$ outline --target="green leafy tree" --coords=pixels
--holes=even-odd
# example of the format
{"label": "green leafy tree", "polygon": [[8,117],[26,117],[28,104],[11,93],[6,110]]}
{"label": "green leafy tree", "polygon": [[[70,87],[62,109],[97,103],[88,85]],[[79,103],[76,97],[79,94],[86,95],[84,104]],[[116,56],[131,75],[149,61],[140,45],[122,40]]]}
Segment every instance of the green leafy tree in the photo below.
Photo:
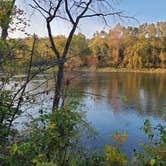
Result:
{"label": "green leafy tree", "polygon": [[10,23],[11,23],[13,14],[14,14],[14,9],[15,1],[17,0],[1,0],[0,3],[0,19],[1,35],[1,39],[4,40],[6,39],[8,35],[8,31]]}

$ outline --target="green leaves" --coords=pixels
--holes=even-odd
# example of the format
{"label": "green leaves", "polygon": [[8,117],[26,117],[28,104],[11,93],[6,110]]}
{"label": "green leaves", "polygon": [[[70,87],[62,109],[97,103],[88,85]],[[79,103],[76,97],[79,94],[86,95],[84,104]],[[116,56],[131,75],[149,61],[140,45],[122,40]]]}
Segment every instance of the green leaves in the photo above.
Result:
{"label": "green leaves", "polygon": [[14,142],[14,144],[10,146],[10,150],[9,151],[11,155],[15,155],[18,149],[17,143],[16,145]]}
{"label": "green leaves", "polygon": [[9,146],[9,152],[8,161],[12,161],[12,163],[17,164],[17,162],[23,163],[23,160],[20,158],[23,158],[25,163],[28,163],[28,165],[32,165],[32,163],[39,165],[48,165],[52,166],[59,165],[63,162],[70,163],[69,158],[73,159],[72,152],[73,154],[73,149],[76,150],[75,146],[77,145],[76,140],[78,141],[81,127],[84,122],[81,114],[75,110],[78,106],[78,102],[73,100],[73,101],[69,102],[63,107],[56,110],[52,113],[47,113],[42,110],[39,111],[41,115],[37,119],[33,119],[26,130],[26,136],[16,140],[18,141]]}
{"label": "green leaves", "polygon": [[147,144],[142,144],[142,146],[144,150],[142,153],[138,152],[135,153],[137,160],[138,161],[142,163],[142,165],[146,165],[155,166],[164,165],[166,164],[165,155],[166,144],[165,140],[166,136],[166,130],[165,126],[159,125],[158,125],[155,127],[153,127],[148,119],[147,118],[144,122],[144,127],[143,125],[142,129],[146,135],[147,134],[148,137],[150,142]]}

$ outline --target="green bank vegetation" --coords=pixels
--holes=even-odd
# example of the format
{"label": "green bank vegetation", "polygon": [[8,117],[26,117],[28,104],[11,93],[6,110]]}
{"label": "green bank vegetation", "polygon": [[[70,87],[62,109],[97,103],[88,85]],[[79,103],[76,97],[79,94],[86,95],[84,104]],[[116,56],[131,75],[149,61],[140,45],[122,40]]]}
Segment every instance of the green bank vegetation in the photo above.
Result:
{"label": "green bank vegetation", "polygon": [[[143,147],[143,151],[140,152],[135,149],[133,151],[133,158],[128,160],[127,156],[118,149],[117,144],[122,145],[125,141],[127,137],[127,133],[125,132],[123,133],[117,132],[110,136],[110,140],[112,139],[114,143],[111,146],[109,143],[104,146],[102,151],[99,152],[95,150],[94,152],[89,153],[79,142],[84,133],[92,132],[90,133],[95,135],[95,133],[84,120],[82,113],[75,110],[79,103],[71,101],[66,104],[63,108],[59,109],[52,113],[47,113],[41,110],[39,113],[40,115],[37,119],[33,119],[28,125],[25,131],[23,131],[17,135],[13,141],[6,142],[6,141],[0,144],[0,161],[1,165],[18,166],[24,165],[25,166],[29,166],[34,165],[41,166],[91,166],[95,165],[100,166],[134,166],[132,165],[141,166],[164,166],[166,162],[165,154],[166,142],[165,138],[166,134],[165,126],[160,125],[153,127],[148,120],[145,120],[142,130],[143,130],[149,139],[149,142],[141,145]],[[1,138],[2,136],[2,129],[1,131]]]}

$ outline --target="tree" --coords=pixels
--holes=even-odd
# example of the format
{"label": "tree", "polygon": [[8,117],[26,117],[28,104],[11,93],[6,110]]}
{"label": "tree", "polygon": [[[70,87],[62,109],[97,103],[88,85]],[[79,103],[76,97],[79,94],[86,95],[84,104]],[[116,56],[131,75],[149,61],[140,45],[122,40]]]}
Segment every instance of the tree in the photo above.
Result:
{"label": "tree", "polygon": [[14,9],[15,1],[17,0],[0,0],[0,19],[1,35],[1,39],[4,40],[7,38],[8,34],[9,24],[11,23],[12,19],[12,17]]}
{"label": "tree", "polygon": [[119,63],[122,57],[122,53],[121,49],[122,51],[121,44],[121,39],[123,35],[123,31],[124,27],[122,26],[123,25],[117,24],[114,28],[109,31],[108,44],[109,42],[110,55],[111,63],[112,65],[117,66]]}
{"label": "tree", "polygon": [[85,35],[81,34],[83,33],[78,33],[78,34],[73,36],[73,40],[72,40],[70,49],[71,51],[71,56],[79,56],[82,60],[84,63],[85,61],[86,56],[90,53],[90,52],[88,44],[88,40],[86,39]]}
{"label": "tree", "polygon": [[92,55],[96,61],[98,66],[103,67],[107,65],[108,63],[108,50],[109,50],[106,38],[105,39],[106,34],[106,32],[105,34],[102,30],[101,32],[97,32],[94,36],[90,41],[90,44],[89,45],[91,49],[92,53]]}
{"label": "tree", "polygon": [[[115,11],[112,5],[111,1],[105,0],[100,0],[102,1],[96,0],[51,0],[47,1],[43,0],[33,0],[33,4],[31,4],[31,7],[35,9],[41,13],[41,14],[45,19],[47,27],[48,34],[51,45],[52,50],[56,57],[56,58],[58,65],[58,70],[56,79],[54,95],[53,102],[52,111],[59,107],[61,95],[61,90],[63,81],[64,71],[64,64],[66,61],[68,57],[68,53],[71,43],[72,39],[77,28],[80,22],[80,20],[87,18],[97,17],[102,18],[107,25],[108,20],[108,16],[116,16],[125,17],[127,16],[123,16],[121,11]],[[50,24],[58,18],[67,21],[71,24],[71,28],[68,36],[62,53],[58,50],[57,46],[53,38],[52,31],[52,24]]]}

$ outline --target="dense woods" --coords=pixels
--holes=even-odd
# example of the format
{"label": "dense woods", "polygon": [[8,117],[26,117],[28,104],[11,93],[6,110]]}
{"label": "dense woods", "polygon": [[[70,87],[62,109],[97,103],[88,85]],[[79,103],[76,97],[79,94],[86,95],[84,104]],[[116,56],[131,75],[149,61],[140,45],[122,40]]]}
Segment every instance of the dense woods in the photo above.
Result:
{"label": "dense woods", "polygon": [[[125,27],[119,24],[118,24],[107,32],[103,31],[95,33],[92,38],[88,39],[84,34],[80,33],[74,35],[69,51],[69,55],[67,63],[65,65],[72,68],[76,66],[101,67],[122,67],[134,69],[149,68],[164,68],[166,64],[166,22],[157,22],[156,24],[152,23],[152,24],[145,23],[137,27],[130,27],[132,26]],[[49,64],[55,59],[50,46],[48,38],[39,38],[37,45],[36,52],[33,63],[34,66],[39,65]],[[31,47],[33,40],[32,38],[27,38],[25,39],[21,39],[21,45],[15,51],[15,56],[22,59],[23,62],[29,59],[28,55],[26,51]],[[62,51],[64,47],[66,40],[65,36],[60,35],[55,37],[54,38],[58,49]]]}

